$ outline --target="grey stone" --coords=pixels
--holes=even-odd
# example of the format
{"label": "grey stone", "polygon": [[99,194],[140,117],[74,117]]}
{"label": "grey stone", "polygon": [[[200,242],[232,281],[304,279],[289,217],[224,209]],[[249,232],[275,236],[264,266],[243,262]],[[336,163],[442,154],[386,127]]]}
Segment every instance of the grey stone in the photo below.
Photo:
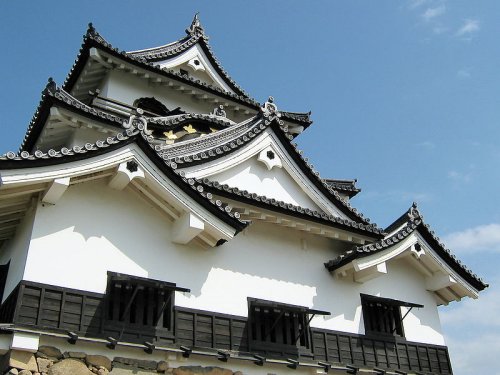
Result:
{"label": "grey stone", "polygon": [[110,359],[104,356],[98,355],[87,355],[85,360],[87,364],[96,367],[96,368],[103,367],[107,370],[110,371],[112,367],[112,363]]}
{"label": "grey stone", "polygon": [[38,352],[37,355],[40,356],[39,352],[40,353],[43,353],[45,356],[55,358],[60,359],[63,357],[62,353],[58,348],[51,346],[41,346],[38,348]]}
{"label": "grey stone", "polygon": [[49,368],[53,365],[53,361],[50,360],[45,358],[37,358],[38,370],[40,372],[47,372]]}
{"label": "grey stone", "polygon": [[9,354],[9,367],[16,368],[20,370],[38,371],[38,367],[35,356],[33,353],[23,351],[13,350]]}
{"label": "grey stone", "polygon": [[65,357],[63,358],[70,358],[81,359],[85,359],[86,357],[86,353],[82,352],[76,352],[71,351],[67,352],[64,352],[63,356]]}
{"label": "grey stone", "polygon": [[49,375],[93,375],[93,374],[82,361],[72,358],[68,358],[56,363],[50,367],[47,373]]}
{"label": "grey stone", "polygon": [[23,370],[19,371],[18,375],[32,375],[32,372],[28,370]]}
{"label": "grey stone", "polygon": [[120,357],[115,357],[113,360],[113,367],[117,364],[123,364],[128,366],[135,367],[142,369],[151,370],[155,370],[156,372],[157,367],[157,363],[156,361],[148,360],[142,360]]}
{"label": "grey stone", "polygon": [[18,375],[19,371],[15,368],[13,368],[6,374],[9,375]]}
{"label": "grey stone", "polygon": [[165,361],[159,361],[157,367],[157,372],[162,373],[166,372],[169,368],[169,363]]}

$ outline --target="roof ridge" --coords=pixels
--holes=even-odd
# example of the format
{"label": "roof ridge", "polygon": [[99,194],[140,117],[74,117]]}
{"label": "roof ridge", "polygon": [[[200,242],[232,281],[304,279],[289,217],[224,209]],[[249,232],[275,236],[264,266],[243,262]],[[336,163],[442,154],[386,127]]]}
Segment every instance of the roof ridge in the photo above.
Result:
{"label": "roof ridge", "polygon": [[40,101],[34,114],[31,119],[18,152],[25,151],[26,143],[31,135],[36,124],[42,112],[42,108],[46,101],[49,97],[58,100],[86,113],[110,121],[115,122],[121,125],[127,121],[117,116],[113,115],[101,110],[96,109],[87,105],[71,95],[61,87],[58,87],[52,77],[49,77],[46,85],[42,92]]}
{"label": "roof ridge", "polygon": [[[198,164],[212,158],[218,158],[225,154],[230,153],[243,146],[274,123],[281,129],[283,136],[290,142],[283,142],[285,146],[288,144],[298,160],[309,172],[314,180],[321,186],[320,190],[325,189],[324,193],[327,196],[333,197],[334,201],[339,204],[351,215],[357,218],[367,226],[370,222],[370,218],[365,218],[363,214],[353,207],[341,197],[337,191],[332,188],[320,177],[320,173],[314,169],[314,165],[310,164],[308,159],[303,157],[296,143],[290,143],[295,138],[288,132],[288,128],[280,118],[281,114],[275,103],[272,96],[268,100],[260,109],[261,114],[263,121],[260,123],[256,122],[243,134],[234,139],[229,140],[223,144],[213,146],[211,150],[212,154],[206,151],[202,151],[181,157],[176,157],[175,162],[179,164]],[[380,229],[380,235],[384,231]]]}
{"label": "roof ridge", "polygon": [[414,201],[410,207],[397,221],[403,217],[407,218],[403,226],[397,232],[390,234],[386,234],[386,237],[372,243],[359,246],[354,246],[329,262],[325,263],[325,267],[331,271],[344,265],[356,258],[370,255],[386,249],[404,240],[417,229],[421,228],[425,230],[430,238],[442,253],[440,255],[446,257],[473,280],[474,280],[481,290],[488,286],[480,277],[475,274],[464,264],[443,244],[429,225],[424,222],[423,216],[417,208],[417,203]]}
{"label": "roof ridge", "polygon": [[223,67],[208,42],[209,39],[199,19],[199,13],[196,13],[190,25],[186,30],[187,36],[168,44],[137,51],[126,52],[127,55],[140,58],[147,62],[157,61],[161,59],[175,56],[183,52],[192,46],[199,42],[203,42],[202,47],[208,54],[210,59],[224,79],[226,79],[233,90],[238,94],[242,95],[247,98],[251,98],[249,94],[240,86],[236,82]]}
{"label": "roof ridge", "polygon": [[82,146],[75,146],[71,148],[63,147],[58,150],[51,149],[46,152],[38,150],[31,154],[27,150],[17,153],[10,151],[0,157],[0,162],[5,161],[11,161],[16,162],[55,159],[67,156],[73,156],[95,152],[113,146],[126,143],[140,136],[147,144],[153,153],[155,153],[163,165],[167,167],[186,184],[188,185],[202,197],[231,219],[239,223],[237,232],[241,231],[248,223],[241,220],[238,212],[232,212],[232,207],[228,205],[224,205],[220,200],[214,200],[211,193],[204,192],[204,187],[200,184],[195,184],[193,179],[186,179],[184,171],[178,171],[175,163],[165,160],[157,151],[154,144],[152,144],[153,137],[147,133],[146,129],[138,124],[141,122],[130,121],[130,126],[121,132],[114,136],[110,136],[103,140],[98,140],[94,143],[87,143]]}

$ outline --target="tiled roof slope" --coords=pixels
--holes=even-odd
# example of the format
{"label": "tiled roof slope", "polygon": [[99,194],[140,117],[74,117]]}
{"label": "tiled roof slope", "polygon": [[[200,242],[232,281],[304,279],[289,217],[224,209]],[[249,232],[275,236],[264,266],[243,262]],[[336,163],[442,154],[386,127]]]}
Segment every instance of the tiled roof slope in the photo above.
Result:
{"label": "tiled roof slope", "polygon": [[403,241],[413,233],[418,232],[440,257],[456,272],[475,288],[480,291],[489,286],[486,283],[469,269],[448,250],[427,224],[424,223],[423,217],[418,210],[415,202],[406,213],[405,213],[386,229],[386,233],[401,228],[395,232],[376,242],[360,246],[356,246],[345,252],[336,258],[324,264],[329,271],[333,271],[356,259],[378,253]]}
{"label": "tiled roof slope", "polygon": [[[163,76],[188,84],[192,86],[219,96],[235,101],[255,110],[259,110],[262,105],[248,95],[234,94],[226,91],[218,87],[210,85],[197,79],[182,74],[170,69],[162,69],[159,65],[140,56],[136,56],[127,52],[119,50],[106,41],[95,29],[90,23],[88,29],[83,38],[83,42],[76,59],[64,82],[63,87],[66,92],[71,92],[75,84],[89,57],[89,52],[92,47],[98,48],[116,57],[132,64],[138,67]],[[289,121],[300,124],[306,128],[313,122],[310,119],[310,113],[299,113],[282,111],[283,118]]]}
{"label": "tiled roof slope", "polygon": [[45,88],[42,92],[41,99],[37,108],[29,124],[19,151],[31,151],[43,128],[44,123],[48,115],[52,105],[57,104],[66,107],[70,107],[85,116],[91,117],[121,127],[124,123],[128,122],[128,120],[88,106],[72,96],[61,88],[57,87],[51,77],[48,82]]}
{"label": "tiled roof slope", "polygon": [[361,191],[361,189],[355,186],[357,180],[348,180],[328,179],[324,179],[323,181],[329,186],[333,189],[344,194],[345,194],[351,198],[356,195]]}
{"label": "tiled roof slope", "polygon": [[[244,123],[246,127],[233,127],[232,130],[237,130],[241,128],[241,132],[237,133],[235,137],[227,137],[221,138],[231,129],[227,129],[215,134],[207,136],[200,140],[200,147],[212,143],[211,147],[197,152],[190,149],[190,154],[182,156],[177,156],[171,159],[181,167],[186,167],[199,164],[228,155],[243,147],[268,128],[272,128],[289,154],[303,172],[318,189],[347,216],[353,221],[369,225],[370,220],[366,218],[341,197],[339,193],[328,185],[310,163],[307,159],[302,156],[296,145],[290,142],[293,138],[284,124],[279,118],[276,113],[268,113],[261,109],[261,115],[256,116],[253,120]],[[171,146],[163,146],[163,153],[164,157],[172,157],[171,149],[175,149]],[[157,145],[157,150],[161,152],[162,148]],[[177,147],[182,147],[184,146],[181,142]],[[383,230],[379,228],[379,233],[382,234]],[[216,137],[221,137],[218,141]]]}
{"label": "tiled roof slope", "polygon": [[134,142],[139,146],[162,171],[189,195],[203,206],[233,227],[236,231],[240,231],[248,224],[239,219],[239,212],[231,212],[232,208],[219,200],[214,200],[211,192],[206,192],[202,184],[192,179],[186,179],[183,171],[176,170],[176,165],[163,158],[155,149],[152,137],[145,134],[144,128],[134,126],[113,136],[96,142],[70,148],[64,147],[59,150],[50,149],[46,152],[38,150],[33,153],[25,151],[19,153],[8,152],[0,157],[0,169],[6,169],[27,168],[59,164],[87,158],[105,153]]}
{"label": "tiled roof slope", "polygon": [[248,98],[250,97],[229,75],[219,62],[208,43],[208,37],[205,33],[204,29],[199,19],[198,14],[196,14],[189,28],[186,29],[187,36],[175,42],[159,47],[138,51],[127,52],[127,55],[144,60],[147,62],[156,62],[172,58],[182,53],[194,45],[199,44],[217,71],[231,88],[238,94]]}
{"label": "tiled roof slope", "polygon": [[305,208],[254,193],[224,184],[204,178],[198,181],[203,184],[206,188],[216,194],[238,201],[240,201],[261,207],[273,211],[277,211],[292,216],[298,217],[307,220],[318,222],[325,225],[337,227],[348,231],[360,233],[370,236],[375,236],[379,237],[381,232],[380,228],[373,224],[365,224],[345,219],[307,208]]}

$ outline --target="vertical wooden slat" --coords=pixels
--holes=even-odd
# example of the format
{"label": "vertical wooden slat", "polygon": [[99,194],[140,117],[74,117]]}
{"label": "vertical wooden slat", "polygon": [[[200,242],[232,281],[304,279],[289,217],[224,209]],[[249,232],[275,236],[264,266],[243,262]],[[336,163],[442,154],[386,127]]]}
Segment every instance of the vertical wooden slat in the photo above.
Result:
{"label": "vertical wooden slat", "polygon": [[325,361],[329,362],[329,350],[328,343],[327,334],[326,332],[322,332],[323,338],[325,349]]}
{"label": "vertical wooden slat", "polygon": [[284,313],[283,316],[285,328],[284,329],[285,338],[284,336],[285,342],[284,340],[285,343],[290,345],[291,344],[293,339],[295,339],[292,336],[292,332],[291,321],[292,317],[290,313]]}
{"label": "vertical wooden slat", "polygon": [[261,334],[261,310],[258,308],[254,308],[254,313],[252,317],[253,318],[253,322],[255,329],[255,336],[253,339],[257,341],[261,341],[263,338]]}
{"label": "vertical wooden slat", "polygon": [[82,297],[82,301],[81,305],[80,314],[79,331],[83,331],[83,326],[85,313],[86,301],[86,297],[84,294]]}
{"label": "vertical wooden slat", "polygon": [[40,294],[40,298],[38,308],[37,318],[36,323],[38,327],[39,325],[40,327],[43,314],[43,310],[45,295],[45,288],[39,288],[41,289]]}
{"label": "vertical wooden slat", "polygon": [[154,297],[152,288],[148,287],[146,290],[147,297],[145,305],[146,311],[146,325],[150,325],[154,324],[153,312],[154,306]]}
{"label": "vertical wooden slat", "polygon": [[120,313],[120,306],[121,288],[118,287],[119,284],[115,282],[116,283],[113,283],[111,288],[112,290],[112,301],[111,299],[112,305],[112,320],[117,321],[119,321],[120,317],[119,315]]}
{"label": "vertical wooden slat", "polygon": [[62,328],[61,327],[63,321],[64,313],[66,298],[66,292],[65,290],[62,292],[60,309],[59,313],[58,328]]}
{"label": "vertical wooden slat", "polygon": [[144,325],[144,320],[143,322],[144,314],[143,316],[144,310],[144,289],[142,289],[137,292],[135,308],[135,320],[136,324],[140,325]]}

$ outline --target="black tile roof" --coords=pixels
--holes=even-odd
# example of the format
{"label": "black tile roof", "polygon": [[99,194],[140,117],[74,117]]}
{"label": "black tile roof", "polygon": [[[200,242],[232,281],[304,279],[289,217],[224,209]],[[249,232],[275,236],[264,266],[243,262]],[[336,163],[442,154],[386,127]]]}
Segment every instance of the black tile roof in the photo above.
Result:
{"label": "black tile roof", "polygon": [[19,151],[31,151],[43,128],[45,121],[49,114],[50,109],[52,105],[59,105],[67,108],[69,107],[73,110],[77,110],[79,114],[97,119],[116,126],[122,127],[128,120],[91,107],[85,104],[72,96],[63,89],[56,86],[56,84],[50,77],[45,88],[42,92],[41,99],[37,108],[29,124]]}
{"label": "black tile roof", "polygon": [[355,232],[372,237],[380,237],[381,229],[374,224],[365,224],[327,214],[313,209],[306,208],[282,201],[253,193],[234,187],[204,178],[198,181],[206,187],[206,189],[211,191],[215,194],[220,195],[238,201],[261,207],[268,210],[275,211],[306,220],[321,223],[321,224],[338,228],[351,232]]}
{"label": "black tile roof", "polygon": [[488,287],[479,277],[470,270],[454,255],[445,246],[425,222],[415,203],[405,213],[387,228],[393,231],[399,228],[396,233],[390,233],[382,239],[376,242],[360,246],[355,246],[329,262],[325,263],[325,267],[331,272],[354,260],[380,252],[397,244],[403,241],[413,233],[417,231],[441,258],[456,272],[475,288],[480,291]]}
{"label": "black tile roof", "polygon": [[175,127],[187,121],[192,120],[200,120],[217,125],[221,127],[226,128],[236,125],[236,123],[229,119],[211,114],[205,114],[187,113],[183,114],[165,117],[153,117],[147,118],[148,123],[162,126],[168,128]]}
{"label": "black tile roof", "polygon": [[175,57],[196,44],[199,44],[214,67],[232,89],[238,94],[250,98],[250,97],[230,76],[218,60],[208,42],[208,38],[199,20],[198,14],[196,14],[189,28],[186,30],[187,36],[175,42],[162,46],[139,51],[127,52],[127,55],[145,60],[147,62],[155,62]]}
{"label": "black tile roof", "polygon": [[64,147],[58,150],[51,149],[46,152],[38,150],[33,153],[25,151],[19,153],[8,152],[0,157],[0,169],[7,169],[28,168],[59,164],[87,158],[105,153],[134,142],[140,147],[161,170],[190,196],[211,212],[231,226],[238,232],[249,224],[240,220],[238,212],[231,212],[232,208],[219,200],[213,198],[211,193],[205,191],[204,186],[193,179],[185,179],[184,172],[176,170],[176,165],[160,156],[154,146],[152,137],[133,127],[119,133],[115,136],[111,136],[93,143],[87,143],[82,146],[75,146],[71,148]]}
{"label": "black tile roof", "polygon": [[[162,147],[157,145],[158,151],[164,150],[164,157],[170,158],[181,168],[199,164],[225,156],[241,148],[269,127],[273,128],[274,132],[280,139],[283,145],[302,171],[306,174],[314,185],[337,207],[353,221],[369,225],[370,221],[343,199],[337,191],[329,186],[320,176],[308,159],[303,157],[298,149],[296,144],[292,144],[293,137],[288,131],[288,129],[280,119],[277,113],[269,113],[261,108],[261,114],[250,120],[232,128],[237,135],[231,138],[223,136],[229,133],[229,129],[210,135],[198,140],[197,143],[176,144]],[[179,150],[183,151],[182,147],[193,145],[198,144],[202,151],[190,150],[190,155],[172,157],[176,152],[173,150]],[[383,233],[382,228],[379,233]],[[237,130],[241,132],[236,133]]]}
{"label": "black tile roof", "polygon": [[324,179],[324,182],[333,189],[337,191],[345,194],[351,198],[356,195],[361,191],[361,189],[355,186],[357,179],[351,180],[329,179]]}
{"label": "black tile roof", "polygon": [[[216,95],[224,97],[258,111],[262,105],[255,100],[247,96],[228,92],[218,87],[210,85],[197,79],[182,74],[171,69],[162,69],[159,65],[140,56],[135,56],[127,52],[119,50],[106,41],[95,29],[90,23],[89,27],[83,38],[83,42],[77,57],[63,85],[65,91],[70,93],[74,86],[89,57],[89,52],[92,47],[98,48],[116,57],[132,64],[138,67],[169,78],[185,83]],[[310,119],[310,113],[298,113],[282,111],[283,117],[288,121],[294,122],[303,125],[306,129],[312,122]]]}

